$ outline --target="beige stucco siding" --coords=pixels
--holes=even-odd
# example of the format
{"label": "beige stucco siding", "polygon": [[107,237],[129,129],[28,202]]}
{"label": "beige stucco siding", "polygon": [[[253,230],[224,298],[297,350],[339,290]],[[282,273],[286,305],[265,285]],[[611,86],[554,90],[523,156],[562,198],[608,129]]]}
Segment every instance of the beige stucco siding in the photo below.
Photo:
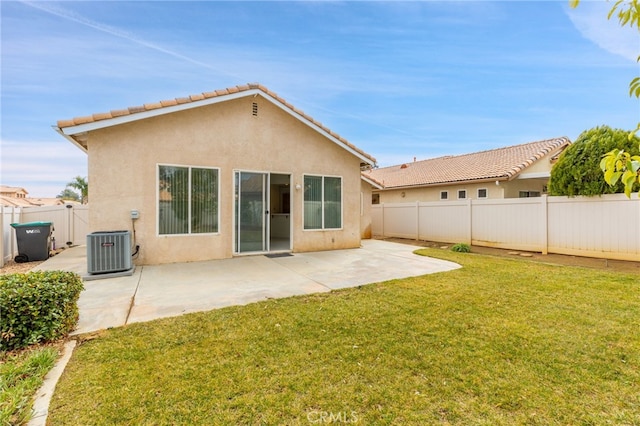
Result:
{"label": "beige stucco siding", "polygon": [[361,180],[361,204],[360,219],[361,239],[368,239],[372,238],[372,228],[371,230],[372,222],[371,210],[372,208],[372,186],[364,180]]}
{"label": "beige stucco siding", "polygon": [[412,202],[419,201],[423,202],[436,201],[440,201],[440,193],[443,191],[448,191],[448,201],[458,200],[458,190],[466,190],[466,198],[477,199],[477,195],[478,189],[486,189],[488,198],[503,198],[504,186],[498,186],[493,182],[484,182],[477,184],[470,184],[439,186],[400,189],[394,190],[374,191],[374,193],[380,193],[380,203],[393,203]]}
{"label": "beige stucco siding", "polygon": [[535,179],[518,179],[511,181],[500,181],[498,185],[494,181],[475,184],[468,183],[457,185],[452,185],[396,189],[385,190],[381,191],[374,191],[374,193],[380,193],[380,203],[395,203],[421,201],[424,202],[440,200],[440,193],[443,191],[448,191],[448,201],[458,200],[458,190],[466,190],[466,198],[474,199],[478,199],[478,189],[487,189],[487,198],[495,199],[498,198],[518,198],[520,191],[535,191],[543,193],[543,188],[548,182],[548,178],[537,178]]}
{"label": "beige stucco siding", "polygon": [[[360,159],[262,97],[243,98],[137,121],[91,132],[88,137],[89,177],[91,184],[91,200],[90,227],[92,231],[131,229],[130,209],[138,209],[141,217],[135,222],[136,242],[141,245],[139,263],[146,264],[192,261],[231,257],[233,253],[234,171],[239,170],[288,174],[292,175],[291,204],[293,251],[304,251],[359,247],[361,231],[360,210]],[[218,234],[174,236],[159,236],[157,229],[157,174],[158,164],[210,167],[218,168],[220,189],[219,210],[220,220]],[[342,230],[303,231],[303,190],[295,187],[302,187],[304,174],[342,176],[343,226]],[[258,103],[258,116],[253,115],[253,102]]]}

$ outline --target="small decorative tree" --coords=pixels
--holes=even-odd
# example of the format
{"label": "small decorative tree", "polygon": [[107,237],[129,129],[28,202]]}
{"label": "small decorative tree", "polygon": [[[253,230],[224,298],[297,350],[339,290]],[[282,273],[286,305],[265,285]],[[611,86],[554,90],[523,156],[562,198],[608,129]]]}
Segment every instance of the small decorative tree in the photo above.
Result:
{"label": "small decorative tree", "polygon": [[602,177],[602,164],[603,158],[608,152],[629,153],[633,155],[640,154],[638,147],[639,139],[635,136],[629,139],[629,131],[611,128],[607,126],[602,126],[585,131],[563,152],[552,170],[549,185],[549,191],[551,195],[579,196],[578,195],[592,196],[610,193],[618,193],[630,191],[635,187],[631,184],[628,189],[619,179],[610,186]]}

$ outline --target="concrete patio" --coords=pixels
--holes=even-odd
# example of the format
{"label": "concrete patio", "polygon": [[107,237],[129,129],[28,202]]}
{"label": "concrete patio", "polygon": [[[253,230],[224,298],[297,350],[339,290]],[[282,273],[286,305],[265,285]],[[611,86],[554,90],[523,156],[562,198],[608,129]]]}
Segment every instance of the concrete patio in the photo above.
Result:
{"label": "concrete patio", "polygon": [[[452,270],[461,267],[455,263],[414,255],[415,246],[376,240],[363,240],[361,249],[355,249],[293,254],[289,256],[271,258],[263,255],[237,257],[229,259],[200,262],[144,266],[137,266],[133,274],[128,276],[85,281],[85,288],[79,299],[80,319],[75,335],[123,325],[235,305],[242,305],[267,299],[322,292],[396,279]],[[34,268],[42,270],[63,270],[75,272],[83,276],[87,276],[86,246],[79,246],[66,250]]]}

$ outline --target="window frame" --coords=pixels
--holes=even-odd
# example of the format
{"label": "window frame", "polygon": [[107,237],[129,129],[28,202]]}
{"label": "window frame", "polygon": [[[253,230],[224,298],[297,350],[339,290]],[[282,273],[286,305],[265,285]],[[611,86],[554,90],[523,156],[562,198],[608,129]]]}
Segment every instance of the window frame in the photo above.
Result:
{"label": "window frame", "polygon": [[443,201],[448,201],[448,190],[443,190],[445,191],[440,191],[440,200]]}
{"label": "window frame", "polygon": [[[325,175],[321,174],[303,173],[303,188],[302,199],[303,207],[302,211],[303,223],[303,232],[310,231],[308,232],[319,231],[338,231],[344,229],[344,179],[342,176],[334,175]],[[305,210],[306,208],[305,203],[304,188],[305,182],[307,177],[321,178],[321,186],[320,193],[322,197],[321,202],[321,228],[307,228],[305,222],[306,214]],[[336,228],[327,228],[325,225],[325,178],[336,178],[340,180],[340,227]]]}
{"label": "window frame", "polygon": [[519,191],[519,197],[517,198],[537,198],[542,196],[542,193],[539,191]]}
{"label": "window frame", "polygon": [[[488,189],[486,188],[478,188],[477,191],[477,198],[480,199],[484,199],[488,198]],[[484,194],[486,195],[482,196],[480,195],[480,191],[484,191]]]}
{"label": "window frame", "polygon": [[[220,180],[221,176],[220,167],[191,165],[164,163],[156,163],[156,201],[155,205],[156,211],[156,236],[161,237],[176,237],[195,236],[220,235],[220,228],[221,200],[220,195],[221,189]],[[160,233],[160,173],[160,167],[165,167],[184,168],[188,169],[188,190],[189,196],[187,204],[188,210],[188,232],[182,233],[168,233],[164,234]],[[192,232],[192,169],[216,170],[216,174],[217,182],[215,194],[217,208],[215,213],[216,217],[216,231],[212,232],[208,232],[196,233]]]}
{"label": "window frame", "polygon": [[[465,189],[460,189],[458,190],[457,191],[457,199],[460,200],[467,199],[467,190]],[[461,197],[461,194],[465,195]]]}

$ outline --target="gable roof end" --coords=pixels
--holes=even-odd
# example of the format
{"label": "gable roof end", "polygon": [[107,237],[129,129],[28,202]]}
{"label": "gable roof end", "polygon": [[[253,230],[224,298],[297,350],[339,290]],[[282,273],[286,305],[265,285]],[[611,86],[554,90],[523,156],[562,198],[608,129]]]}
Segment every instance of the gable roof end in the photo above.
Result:
{"label": "gable roof end", "polygon": [[54,129],[81,149],[86,152],[86,133],[90,131],[184,110],[244,97],[259,95],[300,121],[312,128],[362,160],[363,164],[370,167],[376,164],[375,158],[350,143],[345,139],[292,105],[279,96],[262,85],[253,83],[189,96],[185,98],[179,98],[150,103],[139,106],[65,120],[59,120]]}

